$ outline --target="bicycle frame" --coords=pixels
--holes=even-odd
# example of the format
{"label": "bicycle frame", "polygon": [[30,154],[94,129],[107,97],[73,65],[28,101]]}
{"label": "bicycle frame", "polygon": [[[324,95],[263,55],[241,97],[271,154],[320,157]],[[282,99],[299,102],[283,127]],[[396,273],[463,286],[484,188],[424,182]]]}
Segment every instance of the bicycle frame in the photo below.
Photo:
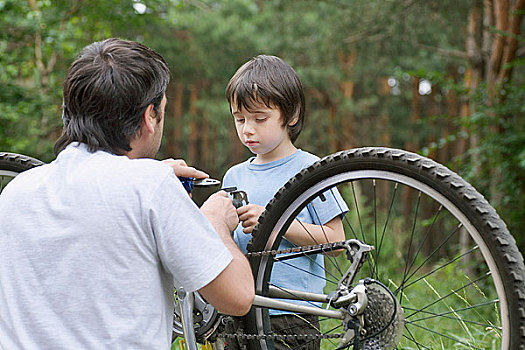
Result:
{"label": "bicycle frame", "polygon": [[[289,299],[313,302],[323,302],[330,301],[330,297],[327,295],[290,290],[282,291],[275,289],[270,291],[270,297],[266,297],[258,295],[255,296],[252,306],[262,307],[291,312],[292,313],[303,313],[317,316],[343,320],[347,317],[348,312],[341,311],[329,310],[317,307],[301,305],[274,299],[285,297]],[[184,293],[184,297],[179,297],[179,304],[184,334],[187,350],[197,350],[197,344],[193,328],[194,293]],[[366,306],[366,295],[364,289],[360,288],[358,291],[353,291],[347,301],[353,303],[358,302],[360,306],[358,312],[363,310]],[[358,301],[363,297],[365,301]],[[357,286],[364,286],[362,283]]]}
{"label": "bicycle frame", "polygon": [[[337,243],[330,249],[336,250],[344,249],[354,257],[352,263],[340,281],[337,295],[330,295],[273,287],[269,287],[268,296],[256,295],[252,304],[254,306],[296,313],[300,313],[346,321],[352,316],[357,316],[363,312],[368,303],[364,281],[359,281],[353,289],[349,288],[359,267],[369,251],[373,250],[372,246],[366,245],[355,239]],[[183,331],[188,350],[197,350],[197,344],[193,326],[193,314],[195,298],[195,294],[186,292],[183,288],[179,286],[177,293]],[[311,303],[325,303],[340,310],[332,310],[285,301],[279,299],[299,300]],[[299,254],[308,255],[330,252],[322,248],[315,248]],[[275,258],[281,260],[290,259],[299,252]]]}

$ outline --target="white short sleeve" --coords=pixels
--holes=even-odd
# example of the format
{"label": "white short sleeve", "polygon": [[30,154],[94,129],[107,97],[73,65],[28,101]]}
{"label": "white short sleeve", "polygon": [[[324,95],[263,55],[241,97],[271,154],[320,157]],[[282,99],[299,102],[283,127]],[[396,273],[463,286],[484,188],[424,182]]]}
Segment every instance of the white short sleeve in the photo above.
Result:
{"label": "white short sleeve", "polygon": [[152,198],[149,212],[146,219],[155,238],[160,259],[164,266],[187,291],[195,291],[207,285],[223,271],[233,258],[212,226],[189,196],[175,176],[170,175],[159,186]]}

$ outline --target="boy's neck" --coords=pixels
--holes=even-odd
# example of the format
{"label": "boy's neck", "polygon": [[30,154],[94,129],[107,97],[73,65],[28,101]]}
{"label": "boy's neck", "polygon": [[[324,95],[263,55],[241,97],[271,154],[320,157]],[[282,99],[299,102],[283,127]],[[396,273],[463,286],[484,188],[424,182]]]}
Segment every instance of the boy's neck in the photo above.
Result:
{"label": "boy's neck", "polygon": [[291,142],[286,144],[282,144],[275,149],[265,154],[257,154],[255,158],[251,164],[263,164],[282,159],[287,157],[293,154],[298,150]]}

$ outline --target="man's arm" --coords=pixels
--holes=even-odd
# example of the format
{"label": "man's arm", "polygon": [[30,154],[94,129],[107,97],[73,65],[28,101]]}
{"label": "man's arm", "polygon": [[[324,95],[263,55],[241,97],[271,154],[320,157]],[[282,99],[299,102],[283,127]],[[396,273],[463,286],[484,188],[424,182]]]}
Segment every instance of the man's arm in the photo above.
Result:
{"label": "man's arm", "polygon": [[254,283],[250,265],[231,237],[231,232],[234,230],[238,223],[237,213],[230,199],[225,192],[221,191],[211,196],[202,206],[201,211],[207,217],[234,258],[227,267],[211,282],[199,290],[203,297],[222,313],[238,316],[246,314],[250,309],[254,296]]}

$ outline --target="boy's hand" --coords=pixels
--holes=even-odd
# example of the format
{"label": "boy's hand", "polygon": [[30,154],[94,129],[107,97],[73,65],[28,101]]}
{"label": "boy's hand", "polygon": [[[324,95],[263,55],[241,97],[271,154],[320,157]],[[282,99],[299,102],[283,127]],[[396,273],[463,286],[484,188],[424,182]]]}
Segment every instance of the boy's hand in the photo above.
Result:
{"label": "boy's hand", "polygon": [[185,177],[192,177],[198,179],[204,178],[208,178],[209,176],[208,174],[195,168],[188,166],[184,160],[180,159],[175,160],[171,158],[169,159],[162,160],[162,162],[168,165],[173,169],[176,176]]}
{"label": "boy's hand", "polygon": [[237,209],[237,213],[244,229],[243,228],[243,232],[247,234],[252,233],[253,230],[258,221],[259,216],[264,212],[265,208],[261,206],[253,204],[248,204]]}

